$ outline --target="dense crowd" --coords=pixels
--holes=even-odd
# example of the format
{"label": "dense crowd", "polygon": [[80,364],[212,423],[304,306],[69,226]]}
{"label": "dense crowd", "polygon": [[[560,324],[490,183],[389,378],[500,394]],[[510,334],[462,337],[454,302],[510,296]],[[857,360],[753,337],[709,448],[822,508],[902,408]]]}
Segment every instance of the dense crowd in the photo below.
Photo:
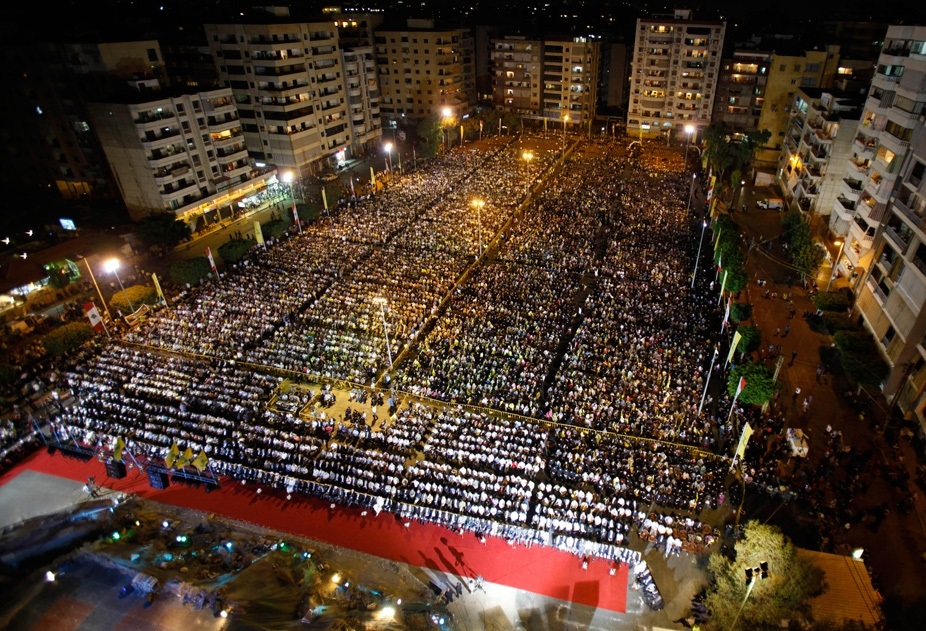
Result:
{"label": "dense crowd", "polygon": [[[77,401],[55,418],[56,429],[82,443],[108,445],[119,435],[133,452],[161,459],[173,443],[206,453],[216,474],[472,530],[618,559],[631,528],[645,529],[669,554],[702,527],[690,517],[721,496],[724,467],[713,453],[717,422],[696,410],[710,349],[707,302],[688,287],[692,230],[684,211],[687,177],[659,162],[644,164],[615,143],[586,143],[536,195],[529,195],[532,180],[544,178],[559,153],[539,151],[531,164],[519,158],[523,146],[499,142],[488,150],[457,150],[381,194],[354,200],[311,225],[258,248],[221,279],[192,290],[125,337],[132,345],[116,344],[66,376]],[[443,401],[442,405],[390,400],[382,419],[366,392],[387,372],[401,392]],[[331,386],[313,390],[288,381],[352,381],[349,411],[333,415]]]}

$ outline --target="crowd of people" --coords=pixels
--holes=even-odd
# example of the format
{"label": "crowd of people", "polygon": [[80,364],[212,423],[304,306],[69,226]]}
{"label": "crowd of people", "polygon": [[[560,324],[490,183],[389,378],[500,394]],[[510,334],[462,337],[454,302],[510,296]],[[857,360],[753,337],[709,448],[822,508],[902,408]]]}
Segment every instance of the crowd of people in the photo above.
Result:
{"label": "crowd of people", "polygon": [[[533,162],[521,159],[521,142],[498,140],[487,149],[456,150],[383,192],[331,212],[316,222],[260,247],[224,275],[174,302],[66,377],[77,402],[54,419],[57,436],[92,445],[110,445],[120,436],[132,452],[161,459],[173,445],[206,453],[212,471],[242,480],[472,530],[619,560],[631,528],[684,522],[721,498],[725,467],[715,451],[716,419],[697,410],[712,345],[708,331],[711,299],[689,288],[694,234],[685,210],[688,180],[669,153],[652,148],[655,159],[648,163],[615,142],[583,142],[553,179],[547,173],[561,153],[536,149]],[[350,409],[335,413],[332,387],[308,388],[292,382],[332,382],[350,381]],[[396,386],[401,404],[391,396],[381,419],[366,397],[376,384]],[[655,532],[669,551],[683,547],[680,532],[701,528],[693,523],[676,533]]]}

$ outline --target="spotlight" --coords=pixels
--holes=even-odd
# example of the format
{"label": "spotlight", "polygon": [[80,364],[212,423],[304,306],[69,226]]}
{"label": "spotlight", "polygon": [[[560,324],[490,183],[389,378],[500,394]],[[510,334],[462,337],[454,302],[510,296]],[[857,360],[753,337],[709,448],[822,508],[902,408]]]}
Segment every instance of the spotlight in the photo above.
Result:
{"label": "spotlight", "polygon": [[56,574],[52,571],[47,571],[45,574],[45,580],[48,582],[54,582],[56,579]]}
{"label": "spotlight", "polygon": [[223,618],[227,618],[228,616],[228,612],[227,610],[223,610],[218,614]]}

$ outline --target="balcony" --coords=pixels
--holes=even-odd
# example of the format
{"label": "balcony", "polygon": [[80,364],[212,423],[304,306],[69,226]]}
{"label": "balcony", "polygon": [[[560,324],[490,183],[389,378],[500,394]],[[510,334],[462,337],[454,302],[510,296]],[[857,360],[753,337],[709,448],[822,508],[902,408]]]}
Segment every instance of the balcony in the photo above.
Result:
{"label": "balcony", "polygon": [[174,113],[168,110],[162,110],[158,112],[147,112],[141,113],[133,121],[138,127],[147,128],[153,125],[157,127],[157,123],[166,120],[170,120],[174,118]]}
{"label": "balcony", "polygon": [[180,137],[181,133],[179,128],[171,128],[169,129],[162,130],[160,134],[155,134],[152,132],[148,132],[145,136],[140,139],[143,146],[147,149],[153,149],[168,143]]}
{"label": "balcony", "polygon": [[850,200],[857,201],[858,197],[863,189],[863,184],[861,180],[847,178],[843,178],[842,183],[840,186],[840,196]]}
{"label": "balcony", "polygon": [[843,208],[843,212],[854,212],[857,206],[857,202],[847,198],[840,195],[841,196],[837,196],[837,204]]}
{"label": "balcony", "polygon": [[911,224],[922,230],[924,229],[924,219],[898,198],[894,198],[894,209],[899,211]]}
{"label": "balcony", "polygon": [[856,136],[854,143],[854,147],[857,154],[868,156],[873,156],[878,145],[877,139],[872,138],[868,138],[860,134]]}

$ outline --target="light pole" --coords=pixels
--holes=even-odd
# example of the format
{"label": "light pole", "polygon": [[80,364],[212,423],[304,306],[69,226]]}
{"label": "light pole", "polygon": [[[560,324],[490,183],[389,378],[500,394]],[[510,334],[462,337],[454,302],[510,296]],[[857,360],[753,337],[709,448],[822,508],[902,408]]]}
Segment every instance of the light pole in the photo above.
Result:
{"label": "light pole", "polygon": [[295,200],[293,184],[294,178],[294,174],[290,170],[282,174],[282,181],[288,185],[292,204],[292,212],[294,221],[296,224],[300,233],[302,232],[301,223],[299,219]]}
{"label": "light pole", "polygon": [[450,148],[448,140],[447,128],[451,124],[451,120],[453,115],[453,110],[449,107],[444,107],[442,110],[442,117],[443,123],[442,128],[443,136],[445,147],[445,151],[449,151]]}
{"label": "light pole", "polygon": [[693,189],[695,181],[697,178],[697,174],[692,174],[692,181],[690,187],[689,196],[688,201],[687,212],[690,212],[691,205],[693,194]]}
{"label": "light pole", "polygon": [[527,188],[528,195],[530,192],[532,182],[531,179],[531,163],[534,157],[533,152],[529,151],[523,151],[522,157],[527,163],[528,167]]}
{"label": "light pole", "polygon": [[689,149],[692,136],[695,130],[694,126],[689,124],[684,127],[685,132],[688,134],[688,137],[686,145],[685,156],[685,167],[687,170],[687,161],[688,149]]}
{"label": "light pole", "polygon": [[113,258],[108,260],[104,264],[104,269],[108,272],[114,274],[121,290],[129,305],[132,313],[135,313],[135,308],[130,298],[126,292],[120,277],[118,274],[118,270],[120,266],[120,260]]}
{"label": "light pole", "polygon": [[747,590],[740,607],[730,627],[730,631],[734,630],[747,601],[758,579],[764,580],[768,578],[768,563],[764,561],[757,567],[745,569],[747,584]]}
{"label": "light pole", "polygon": [[391,175],[392,173],[391,156],[391,152],[393,148],[393,144],[390,142],[386,142],[384,146],[387,158],[387,169]]}
{"label": "light pole", "polygon": [[699,262],[701,249],[703,242],[704,236],[708,222],[704,219],[702,226],[702,232],[700,237],[698,250],[696,258],[694,270],[692,279],[691,288],[694,289],[696,276],[698,271]]}
{"label": "light pole", "polygon": [[564,113],[563,120],[563,157],[565,157],[566,145],[566,127],[569,120],[569,115]]}
{"label": "light pole", "polygon": [[481,199],[474,199],[472,202],[473,207],[476,208],[477,214],[477,223],[478,245],[478,256],[481,257],[482,255],[481,223],[481,211],[485,204],[485,201]]}
{"label": "light pole", "polygon": [[709,384],[715,363],[719,353],[718,349],[715,346],[712,359],[705,383],[705,385],[699,406],[699,416],[701,413],[705,402]]}
{"label": "light pole", "polygon": [[386,319],[385,308],[387,301],[385,297],[377,297],[372,300],[380,306],[380,311],[386,344],[387,354],[387,358],[389,363],[386,370],[386,374],[389,378],[390,390],[393,400],[395,400],[395,393],[393,380],[390,374],[393,362],[390,341],[388,331],[388,327]]}
{"label": "light pole", "polygon": [[839,248],[838,254],[835,258],[833,263],[831,273],[828,282],[826,286],[825,292],[829,292],[837,271],[838,269],[839,262],[842,256],[845,244],[845,239],[840,239],[842,240],[838,240]]}

